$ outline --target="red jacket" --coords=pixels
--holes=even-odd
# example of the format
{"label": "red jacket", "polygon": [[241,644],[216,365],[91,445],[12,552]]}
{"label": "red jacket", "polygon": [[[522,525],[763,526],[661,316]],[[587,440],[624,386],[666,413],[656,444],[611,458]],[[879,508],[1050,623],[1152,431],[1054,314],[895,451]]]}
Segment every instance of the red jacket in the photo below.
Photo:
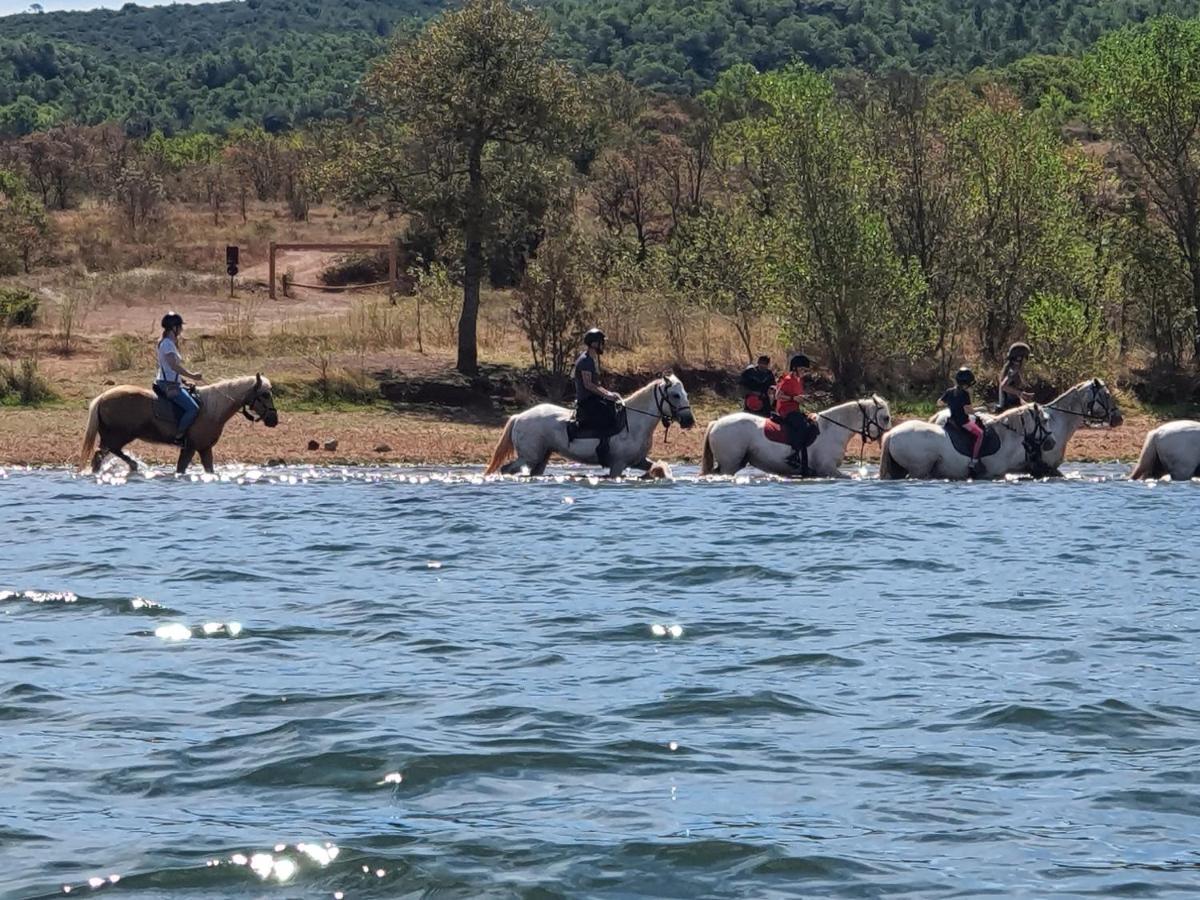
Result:
{"label": "red jacket", "polygon": [[803,377],[795,375],[789,372],[781,377],[776,388],[776,413],[781,417],[785,417],[789,414],[800,409],[799,403],[789,400],[785,395],[800,397],[804,395],[804,384]]}

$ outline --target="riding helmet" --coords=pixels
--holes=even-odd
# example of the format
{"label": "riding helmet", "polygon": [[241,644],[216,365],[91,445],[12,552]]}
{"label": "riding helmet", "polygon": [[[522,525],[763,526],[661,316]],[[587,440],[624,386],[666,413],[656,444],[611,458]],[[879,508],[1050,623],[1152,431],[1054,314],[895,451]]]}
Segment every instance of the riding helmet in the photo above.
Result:
{"label": "riding helmet", "polygon": [[960,385],[969,386],[975,384],[975,377],[971,369],[967,367],[962,367],[957,372],[955,376],[955,382]]}
{"label": "riding helmet", "polygon": [[176,328],[184,325],[184,321],[181,315],[174,311],[170,311],[161,319],[161,327],[165,330]]}
{"label": "riding helmet", "polygon": [[591,346],[594,344],[601,343],[606,341],[606,337],[603,331],[598,328],[593,328],[585,333],[583,341],[585,346]]}
{"label": "riding helmet", "polygon": [[795,355],[791,358],[789,367],[791,371],[799,368],[811,368],[811,363],[808,357],[803,352]]}
{"label": "riding helmet", "polygon": [[1031,355],[1031,349],[1027,343],[1021,342],[1015,342],[1010,347],[1006,358],[1011,361],[1018,359],[1028,359]]}

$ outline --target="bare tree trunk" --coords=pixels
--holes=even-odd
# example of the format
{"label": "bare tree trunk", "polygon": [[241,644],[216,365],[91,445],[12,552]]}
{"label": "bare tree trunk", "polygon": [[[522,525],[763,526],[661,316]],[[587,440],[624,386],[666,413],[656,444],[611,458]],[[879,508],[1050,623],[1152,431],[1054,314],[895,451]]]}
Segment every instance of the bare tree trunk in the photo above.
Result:
{"label": "bare tree trunk", "polygon": [[464,375],[475,375],[478,371],[477,324],[483,265],[482,238],[483,195],[482,159],[483,143],[479,140],[470,149],[468,163],[469,189],[464,231],[465,238],[463,304],[459,319],[457,369]]}

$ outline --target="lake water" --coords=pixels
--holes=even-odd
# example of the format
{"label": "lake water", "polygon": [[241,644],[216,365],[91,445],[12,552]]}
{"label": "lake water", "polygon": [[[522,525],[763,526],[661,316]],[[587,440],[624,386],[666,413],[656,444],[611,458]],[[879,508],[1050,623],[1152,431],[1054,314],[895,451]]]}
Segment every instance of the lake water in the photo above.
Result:
{"label": "lake water", "polygon": [[1200,894],[1200,687],[1196,542],[1200,519],[1200,484],[1131,484],[1115,469],[1082,466],[1060,483],[701,482],[597,484],[582,480],[484,484],[467,469],[444,476],[407,470],[224,469],[218,482],[158,478],[100,483],[64,472],[6,472],[0,484],[0,898],[124,895],[143,897],[905,897],[1188,896]]}

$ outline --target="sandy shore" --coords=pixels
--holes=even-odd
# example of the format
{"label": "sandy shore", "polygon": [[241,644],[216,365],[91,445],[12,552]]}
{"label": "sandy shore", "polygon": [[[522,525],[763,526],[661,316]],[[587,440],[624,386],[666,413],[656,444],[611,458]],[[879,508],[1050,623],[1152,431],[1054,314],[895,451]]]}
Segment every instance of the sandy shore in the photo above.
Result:
{"label": "sandy shore", "polygon": [[[430,411],[365,408],[360,410],[290,411],[282,407],[279,427],[272,429],[234,417],[215,451],[217,463],[240,462],[262,465],[274,462],[289,464],[382,464],[485,465],[503,424],[502,415],[483,421],[455,421]],[[0,408],[0,465],[76,465],[86,422],[86,407],[80,403],[36,409]],[[1107,462],[1136,460],[1147,431],[1158,423],[1148,416],[1130,416],[1120,429],[1084,428],[1071,441],[1067,456],[1069,461]],[[715,406],[699,409],[701,425],[687,432],[673,426],[665,443],[661,428],[656,433],[652,458],[698,464],[702,447],[703,427],[726,409]],[[137,443],[130,448],[140,458],[160,465],[175,460],[173,448]],[[338,441],[335,451],[306,449],[310,441]],[[847,447],[847,463],[856,461],[860,450],[857,438]],[[868,445],[866,459],[878,459],[878,445]]]}

